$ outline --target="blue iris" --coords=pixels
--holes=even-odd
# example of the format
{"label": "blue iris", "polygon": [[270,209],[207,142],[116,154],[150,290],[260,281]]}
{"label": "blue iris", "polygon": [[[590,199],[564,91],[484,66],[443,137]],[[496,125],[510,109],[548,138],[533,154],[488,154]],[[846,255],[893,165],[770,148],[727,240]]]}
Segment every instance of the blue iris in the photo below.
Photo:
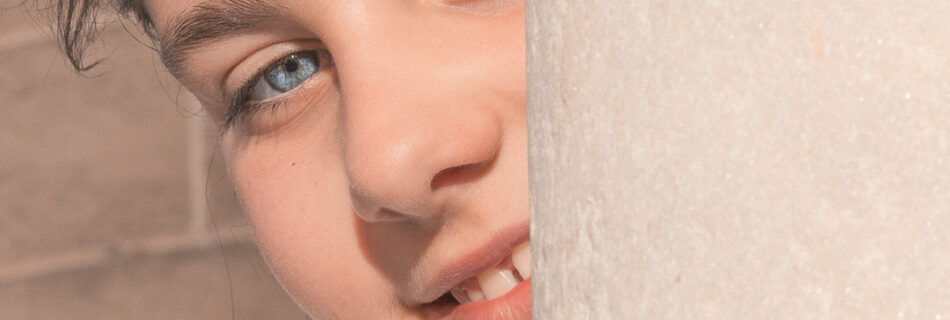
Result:
{"label": "blue iris", "polygon": [[266,70],[264,77],[270,87],[277,91],[282,93],[292,90],[314,74],[319,70],[319,61],[316,53],[312,51],[291,54],[283,58],[272,65]]}

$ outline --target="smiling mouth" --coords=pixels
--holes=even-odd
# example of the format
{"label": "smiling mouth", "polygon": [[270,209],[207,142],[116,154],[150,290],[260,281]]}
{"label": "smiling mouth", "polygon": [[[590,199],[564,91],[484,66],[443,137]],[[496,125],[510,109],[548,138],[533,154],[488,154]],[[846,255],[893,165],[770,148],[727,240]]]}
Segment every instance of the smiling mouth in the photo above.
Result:
{"label": "smiling mouth", "polygon": [[458,320],[493,319],[523,320],[531,318],[531,286],[532,280],[530,240],[527,223],[521,223],[494,232],[492,237],[481,245],[474,247],[465,254],[453,257],[440,271],[427,281],[428,289],[420,294],[420,311],[425,319]]}
{"label": "smiling mouth", "polygon": [[526,240],[514,247],[511,253],[495,265],[482,271],[478,274],[463,281],[431,303],[425,304],[429,307],[434,307],[445,312],[459,311],[457,307],[465,309],[471,306],[480,309],[493,305],[498,305],[494,302],[503,301],[508,299],[501,299],[513,291],[524,291],[516,289],[530,284],[531,272],[530,240]]}
{"label": "smiling mouth", "polygon": [[530,241],[525,241],[515,247],[511,254],[495,266],[487,269],[474,277],[467,279],[447,293],[459,304],[463,305],[484,300],[493,300],[503,296],[512,290],[520,283],[531,278],[530,249]]}

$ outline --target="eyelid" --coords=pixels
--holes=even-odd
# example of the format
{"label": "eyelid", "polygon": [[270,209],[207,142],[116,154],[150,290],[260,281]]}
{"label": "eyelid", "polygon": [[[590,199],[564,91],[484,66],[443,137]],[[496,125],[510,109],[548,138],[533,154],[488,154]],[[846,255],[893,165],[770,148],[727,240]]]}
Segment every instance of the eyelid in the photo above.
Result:
{"label": "eyelid", "polygon": [[[273,131],[281,127],[299,115],[321,105],[330,89],[333,88],[332,80],[334,71],[331,58],[330,63],[308,78],[297,87],[278,96],[270,99],[251,101],[245,100],[240,103],[232,103],[230,111],[237,111],[228,114],[224,122],[219,122],[219,133],[223,135],[233,128],[238,128],[248,134],[259,134]],[[326,56],[330,56],[327,51]],[[237,100],[233,102],[241,102]]]}
{"label": "eyelid", "polygon": [[229,101],[244,88],[247,83],[256,79],[272,64],[284,57],[290,54],[303,51],[314,50],[319,52],[327,50],[321,41],[310,39],[305,40],[295,40],[287,41],[268,46],[251,54],[246,58],[239,62],[224,75],[222,88],[224,101]]}
{"label": "eyelid", "polygon": [[[232,77],[231,83],[238,82],[231,86],[240,88],[225,91],[231,93],[224,114],[219,131],[223,134],[236,124],[245,122],[250,126],[255,126],[260,111],[274,111],[293,98],[299,93],[312,91],[315,87],[319,87],[326,82],[327,72],[333,68],[333,60],[331,54],[320,43],[311,45],[305,46],[285,46],[279,50],[266,50],[266,55],[256,53],[257,59],[251,62],[242,62],[236,70],[250,76],[239,77]],[[269,98],[257,100],[248,100],[251,93],[274,64],[291,55],[304,52],[314,52],[318,69],[299,84],[290,90]],[[246,68],[242,66],[249,64],[253,66]],[[259,58],[263,55],[266,59]]]}

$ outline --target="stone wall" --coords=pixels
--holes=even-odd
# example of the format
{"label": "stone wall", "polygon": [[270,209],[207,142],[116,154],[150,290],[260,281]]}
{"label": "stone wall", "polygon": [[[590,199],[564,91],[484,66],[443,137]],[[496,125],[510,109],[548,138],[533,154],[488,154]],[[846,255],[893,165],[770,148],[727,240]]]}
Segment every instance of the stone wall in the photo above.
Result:
{"label": "stone wall", "polygon": [[945,1],[724,1],[528,0],[529,121],[531,157],[535,319],[950,319],[950,117],[950,4]]}

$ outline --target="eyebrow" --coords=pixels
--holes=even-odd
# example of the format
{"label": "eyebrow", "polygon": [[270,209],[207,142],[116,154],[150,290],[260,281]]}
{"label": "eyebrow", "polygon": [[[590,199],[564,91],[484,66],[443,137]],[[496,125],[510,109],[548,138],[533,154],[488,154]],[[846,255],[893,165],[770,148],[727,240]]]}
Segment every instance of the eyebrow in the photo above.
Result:
{"label": "eyebrow", "polygon": [[159,39],[159,54],[163,63],[172,74],[178,74],[182,69],[188,55],[193,51],[214,41],[218,41],[239,35],[247,31],[261,28],[287,10],[267,0],[234,0],[216,1],[212,0],[195,6],[169,21],[167,31]]}

